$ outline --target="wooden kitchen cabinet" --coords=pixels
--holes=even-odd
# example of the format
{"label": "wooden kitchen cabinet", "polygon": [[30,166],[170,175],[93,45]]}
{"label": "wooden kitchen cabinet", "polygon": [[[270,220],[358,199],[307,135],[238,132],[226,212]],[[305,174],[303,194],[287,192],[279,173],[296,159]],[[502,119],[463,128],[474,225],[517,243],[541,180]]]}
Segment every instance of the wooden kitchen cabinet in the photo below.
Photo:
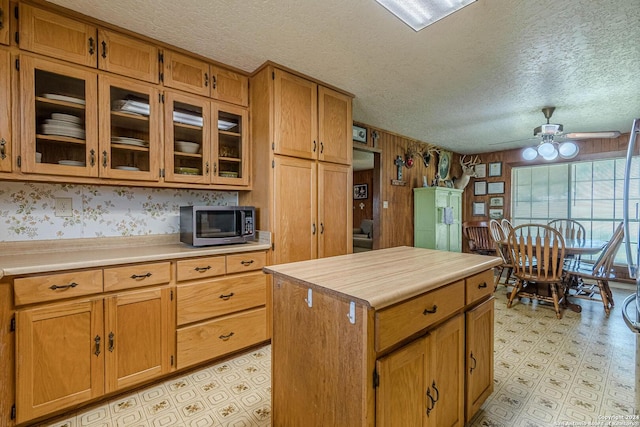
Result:
{"label": "wooden kitchen cabinet", "polygon": [[248,77],[239,73],[210,64],[203,60],[167,49],[163,54],[163,80],[166,87],[177,89],[199,95],[242,106],[248,106]]}
{"label": "wooden kitchen cabinet", "polygon": [[[11,104],[12,100],[10,86],[11,67],[9,51],[0,47],[0,172],[11,172],[12,168],[12,155],[13,145],[11,121]],[[7,21],[5,25],[9,25]],[[4,7],[0,5],[0,8]]]}
{"label": "wooden kitchen cabinet", "polygon": [[108,75],[99,75],[99,127],[100,139],[99,156],[100,176],[106,178],[133,180],[158,181],[160,172],[160,159],[162,152],[160,133],[161,113],[160,102],[157,86]]}
{"label": "wooden kitchen cabinet", "polygon": [[466,421],[471,420],[489,395],[493,392],[494,384],[493,380],[494,366],[493,346],[494,324],[494,300],[490,299],[469,310],[466,314],[466,377],[465,381],[467,385],[466,394]]}
{"label": "wooden kitchen cabinet", "polygon": [[213,131],[212,152],[213,156],[212,160],[213,164],[212,183],[218,184],[241,185],[249,185],[250,168],[249,136],[249,118],[247,109],[219,103],[214,103],[212,109],[212,116],[213,122],[211,127]]}
{"label": "wooden kitchen cabinet", "polygon": [[326,162],[330,162],[348,165],[352,164],[352,145],[344,142],[352,139],[352,127],[353,123],[352,118],[352,104],[351,97],[337,91],[322,86],[318,86],[318,134],[319,146],[318,159]]}
{"label": "wooden kitchen cabinet", "polygon": [[377,361],[377,371],[380,377],[376,408],[376,426],[430,426],[437,427],[464,426],[464,317],[459,315],[424,336],[382,358]]}
{"label": "wooden kitchen cabinet", "polygon": [[163,375],[171,371],[171,348],[174,341],[173,312],[171,298],[172,287],[156,287],[135,292],[125,292],[105,298],[105,328],[104,337],[106,376],[105,393],[125,388]]}
{"label": "wooden kitchen cabinet", "polygon": [[104,393],[104,370],[105,342],[103,322],[103,303],[101,298],[87,300],[79,300],[58,304],[53,304],[16,311],[16,346],[17,350],[16,377],[16,394],[17,422],[20,423],[96,398]]}
{"label": "wooden kitchen cabinet", "polygon": [[[273,273],[272,410],[272,425],[461,426],[473,415],[468,406],[479,407],[487,396],[487,385],[493,381],[493,372],[486,369],[493,350],[489,316],[484,311],[493,304],[491,291],[482,286],[483,281],[500,262],[499,258],[407,247],[398,247],[358,254],[265,267],[265,271]],[[483,290],[468,300],[466,294],[476,288]],[[471,378],[468,372],[472,366],[476,377]],[[314,402],[312,411],[304,402]],[[469,390],[482,390],[469,395]]]}
{"label": "wooden kitchen cabinet", "polygon": [[19,28],[18,45],[22,49],[70,62],[103,70],[153,83],[159,83],[159,66],[157,46],[129,36],[88,23],[53,12],[21,3],[18,16]]}
{"label": "wooden kitchen cabinet", "polygon": [[352,170],[349,166],[327,163],[317,162],[318,172],[317,185],[318,191],[318,225],[319,226],[317,257],[327,257],[349,253],[352,248],[352,228],[343,219],[352,217],[352,211],[350,201],[352,197]]}
{"label": "wooden kitchen cabinet", "polygon": [[83,68],[52,61],[21,53],[19,60],[21,111],[21,168],[22,172],[51,175],[84,176],[98,177],[98,154],[97,77],[95,72]]}
{"label": "wooden kitchen cabinet", "polygon": [[10,41],[9,32],[10,13],[9,8],[9,0],[0,0],[0,44],[8,45]]}

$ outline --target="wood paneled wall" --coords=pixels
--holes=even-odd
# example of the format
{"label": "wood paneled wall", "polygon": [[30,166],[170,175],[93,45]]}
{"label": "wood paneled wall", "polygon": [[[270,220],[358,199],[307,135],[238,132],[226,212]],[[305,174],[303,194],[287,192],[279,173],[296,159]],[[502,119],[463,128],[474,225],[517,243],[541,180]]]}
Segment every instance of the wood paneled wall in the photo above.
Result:
{"label": "wood paneled wall", "polygon": [[366,199],[353,199],[353,227],[357,229],[363,219],[373,219],[373,170],[365,170],[361,171],[355,171],[353,174],[353,185],[367,184],[368,194]]}

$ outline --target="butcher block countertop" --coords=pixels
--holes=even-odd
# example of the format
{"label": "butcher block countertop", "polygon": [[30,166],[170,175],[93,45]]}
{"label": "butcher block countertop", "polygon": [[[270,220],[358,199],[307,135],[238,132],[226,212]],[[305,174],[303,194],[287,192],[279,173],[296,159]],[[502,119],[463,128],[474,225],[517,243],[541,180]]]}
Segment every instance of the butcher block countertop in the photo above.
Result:
{"label": "butcher block countertop", "polygon": [[333,257],[264,267],[264,271],[286,277],[311,288],[321,289],[325,291],[347,299],[357,300],[373,309],[378,310],[448,284],[487,270],[502,263],[499,257],[441,251],[410,247],[396,247]]}
{"label": "butcher block countertop", "polygon": [[162,236],[146,236],[80,239],[54,240],[27,242],[10,242],[0,243],[0,277],[79,269],[112,265],[176,259],[192,257],[230,254],[270,249],[269,236],[261,236],[257,241],[240,244],[203,247],[194,247],[180,242],[178,235],[166,235]]}

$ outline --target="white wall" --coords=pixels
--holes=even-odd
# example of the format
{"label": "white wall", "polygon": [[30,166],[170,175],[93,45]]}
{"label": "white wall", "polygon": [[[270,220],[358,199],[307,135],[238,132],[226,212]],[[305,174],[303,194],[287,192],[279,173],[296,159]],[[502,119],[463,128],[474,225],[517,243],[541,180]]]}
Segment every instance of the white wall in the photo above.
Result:
{"label": "white wall", "polygon": [[[237,205],[238,192],[231,192],[204,190],[189,190],[58,184],[32,183],[5,181],[0,183],[0,242],[107,237],[168,234],[178,233],[179,229],[179,207],[183,205]],[[55,217],[55,198],[72,198],[73,215],[69,217]]]}

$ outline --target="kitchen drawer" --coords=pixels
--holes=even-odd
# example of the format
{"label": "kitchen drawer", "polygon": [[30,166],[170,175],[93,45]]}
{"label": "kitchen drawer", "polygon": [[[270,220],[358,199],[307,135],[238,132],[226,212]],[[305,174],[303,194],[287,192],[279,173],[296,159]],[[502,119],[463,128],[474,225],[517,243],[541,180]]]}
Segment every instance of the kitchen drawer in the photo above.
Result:
{"label": "kitchen drawer", "polygon": [[14,298],[16,306],[27,304],[81,296],[103,292],[102,269],[91,270],[34,276],[14,279]]}
{"label": "kitchen drawer", "polygon": [[494,279],[493,270],[491,269],[466,279],[466,304],[468,305],[480,300],[492,294],[494,290]]}
{"label": "kitchen drawer", "polygon": [[104,291],[106,292],[118,290],[135,288],[139,287],[169,283],[171,278],[170,271],[170,262],[159,262],[157,263],[152,263],[132,265],[104,269]]}
{"label": "kitchen drawer", "polygon": [[263,305],[266,303],[266,275],[261,272],[256,272],[189,284],[177,286],[177,324],[181,325]]}
{"label": "kitchen drawer", "polygon": [[177,368],[180,369],[224,355],[261,342],[267,340],[266,311],[265,307],[247,311],[179,329],[177,333]]}
{"label": "kitchen drawer", "polygon": [[227,274],[235,273],[254,270],[261,270],[266,264],[266,252],[251,252],[249,253],[244,253],[231,255],[227,255],[226,268]]}
{"label": "kitchen drawer", "polygon": [[226,271],[225,264],[225,256],[216,256],[212,257],[206,257],[183,260],[177,262],[177,281],[183,281],[224,275]]}
{"label": "kitchen drawer", "polygon": [[464,302],[465,281],[460,281],[448,285],[385,309],[375,312],[375,349],[379,352],[424,329],[433,324],[450,316],[455,312],[463,308]]}

